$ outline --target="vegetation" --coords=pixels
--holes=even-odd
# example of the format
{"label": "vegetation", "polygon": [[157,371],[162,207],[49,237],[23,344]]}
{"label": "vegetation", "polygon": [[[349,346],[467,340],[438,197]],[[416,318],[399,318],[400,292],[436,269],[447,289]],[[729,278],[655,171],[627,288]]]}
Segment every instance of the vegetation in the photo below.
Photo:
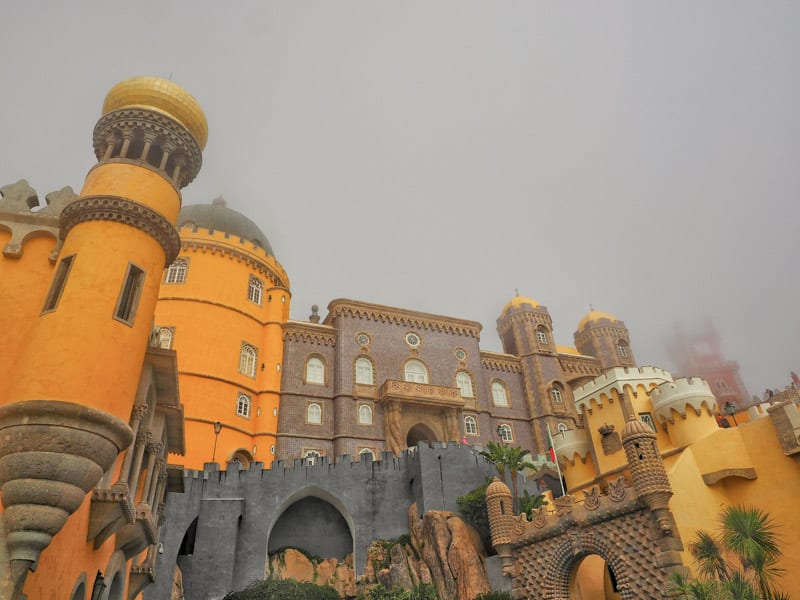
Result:
{"label": "vegetation", "polygon": [[319,586],[314,584],[288,579],[290,580],[270,580],[251,583],[246,589],[239,592],[232,592],[225,596],[224,600],[341,600],[335,589],[329,586]]}
{"label": "vegetation", "polygon": [[498,472],[500,479],[504,481],[506,470],[510,475],[512,491],[513,507],[515,515],[519,512],[518,487],[518,472],[524,468],[526,463],[525,458],[531,451],[518,447],[495,443],[490,441],[487,445],[487,450],[481,452],[480,454],[490,462],[494,464]]}
{"label": "vegetation", "polygon": [[520,513],[526,514],[527,518],[531,521],[533,510],[548,504],[548,503],[543,494],[535,495],[530,495],[528,491],[524,489],[523,494],[519,499],[520,503]]}
{"label": "vegetation", "polygon": [[480,535],[487,550],[492,550],[488,513],[486,503],[486,490],[491,481],[488,477],[484,484],[464,495],[456,499],[459,511],[465,521],[475,528]]}
{"label": "vegetation", "polygon": [[493,591],[488,593],[479,595],[474,598],[474,600],[512,600],[512,597],[510,593],[502,591]]}
{"label": "vegetation", "polygon": [[358,600],[440,600],[433,585],[429,584],[420,584],[410,590],[406,590],[401,588],[395,588],[391,590],[387,590],[383,585],[377,583],[376,587],[371,590],[368,595],[360,594]]}
{"label": "vegetation", "polygon": [[790,596],[778,590],[778,580],[784,571],[775,566],[781,556],[776,531],[777,527],[767,514],[754,507],[728,507],[720,517],[721,531],[717,536],[702,530],[698,531],[695,539],[688,547],[696,562],[698,574],[697,578],[674,574],[671,581],[673,597],[685,600],[787,600]]}

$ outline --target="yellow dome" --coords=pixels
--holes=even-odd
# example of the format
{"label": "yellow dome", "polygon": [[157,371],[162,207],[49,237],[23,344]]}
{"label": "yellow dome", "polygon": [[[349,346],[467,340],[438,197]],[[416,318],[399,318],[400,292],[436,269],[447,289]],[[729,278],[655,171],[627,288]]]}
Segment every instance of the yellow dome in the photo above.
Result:
{"label": "yellow dome", "polygon": [[557,345],[556,349],[559,354],[566,354],[570,355],[581,356],[581,353],[575,348],[569,346]]}
{"label": "yellow dome", "polygon": [[507,303],[503,309],[501,314],[504,314],[513,308],[516,308],[524,304],[530,305],[531,307],[536,308],[540,306],[538,302],[534,299],[522,296],[516,296]]}
{"label": "yellow dome", "polygon": [[206,146],[208,135],[208,126],[206,118],[198,101],[183,88],[171,81],[155,77],[133,77],[117,84],[109,91],[105,99],[102,110],[103,115],[118,109],[137,107],[157,111],[178,121],[189,130],[202,150]]}
{"label": "yellow dome", "polygon": [[611,321],[618,321],[618,319],[612,314],[595,310],[591,310],[580,322],[578,325],[578,331],[582,330],[588,323],[592,322],[596,322],[605,319]]}

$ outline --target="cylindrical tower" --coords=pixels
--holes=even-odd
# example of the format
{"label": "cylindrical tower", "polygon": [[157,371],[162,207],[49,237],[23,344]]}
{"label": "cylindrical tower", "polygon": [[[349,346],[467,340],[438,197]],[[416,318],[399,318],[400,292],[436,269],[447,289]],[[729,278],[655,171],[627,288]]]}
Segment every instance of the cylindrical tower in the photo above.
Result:
{"label": "cylindrical tower", "polygon": [[511,550],[511,533],[514,518],[512,494],[507,485],[495,477],[486,490],[486,500],[491,536],[491,542],[502,562],[505,571],[513,561]]}
{"label": "cylindrical tower", "polygon": [[166,272],[160,289],[155,321],[163,345],[177,350],[181,396],[185,412],[186,455],[183,461],[186,467],[202,469],[205,462],[237,460],[246,468],[252,460],[271,464],[276,439],[283,347],[282,325],[289,318],[290,296],[288,275],[275,258],[267,237],[249,218],[227,206],[221,197],[209,204],[189,205],[182,208],[178,221],[181,243],[180,254]]}
{"label": "cylindrical tower", "polygon": [[602,370],[614,367],[636,367],[636,362],[630,344],[630,336],[625,324],[609,313],[591,310],[580,322],[574,336],[576,348],[583,354],[596,357],[599,361]]}
{"label": "cylindrical tower", "polygon": [[172,81],[141,77],[124,81],[110,90],[94,132],[94,147],[98,162],[89,172],[79,198],[66,206],[60,216],[62,247],[42,310],[15,364],[15,378],[10,382],[0,412],[0,475],[9,553],[19,588],[27,570],[119,454],[131,442],[132,434],[128,424],[150,335],[156,299],[164,267],[174,259],[180,246],[175,226],[181,203],[180,189],[194,179],[200,169],[207,132],[205,116],[196,100]]}
{"label": "cylindrical tower", "polygon": [[655,516],[662,532],[667,533],[672,530],[672,521],[668,507],[669,500],[673,494],[662,458],[656,442],[656,433],[647,425],[635,416],[631,415],[626,423],[624,428],[622,441],[635,490]]}

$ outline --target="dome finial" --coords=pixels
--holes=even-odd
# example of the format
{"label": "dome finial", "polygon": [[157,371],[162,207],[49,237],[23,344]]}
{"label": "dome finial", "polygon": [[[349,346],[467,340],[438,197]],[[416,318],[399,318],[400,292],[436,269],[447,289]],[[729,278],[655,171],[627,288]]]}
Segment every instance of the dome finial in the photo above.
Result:
{"label": "dome finial", "polygon": [[221,195],[218,196],[212,200],[212,205],[226,207],[227,203],[223,196]]}

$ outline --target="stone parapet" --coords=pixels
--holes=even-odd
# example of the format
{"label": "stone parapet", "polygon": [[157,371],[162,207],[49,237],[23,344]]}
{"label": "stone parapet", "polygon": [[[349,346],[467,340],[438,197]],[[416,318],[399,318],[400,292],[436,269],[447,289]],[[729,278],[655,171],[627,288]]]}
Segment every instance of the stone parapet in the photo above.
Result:
{"label": "stone parapet", "polygon": [[672,381],[664,382],[650,392],[650,396],[656,418],[663,422],[674,423],[673,411],[686,418],[686,407],[692,407],[698,416],[699,416],[704,405],[709,414],[714,413],[717,408],[717,402],[706,381],[695,377],[681,378]]}
{"label": "stone parapet", "polygon": [[656,367],[648,366],[642,367],[618,367],[606,370],[603,374],[591,381],[581,386],[576,387],[573,391],[576,409],[580,414],[584,409],[591,410],[590,401],[594,400],[597,404],[602,406],[601,394],[610,395],[612,389],[616,389],[618,393],[623,393],[626,386],[634,388],[641,384],[648,387],[652,384],[658,385],[665,382],[672,382],[673,378],[670,372]]}
{"label": "stone parapet", "polygon": [[429,406],[433,405],[449,407],[464,407],[464,401],[458,388],[395,380],[386,380],[380,389],[379,397],[382,402],[393,401],[400,401],[404,403],[420,403]]}
{"label": "stone parapet", "polygon": [[555,451],[558,459],[565,459],[574,465],[576,454],[581,460],[585,460],[590,451],[590,441],[588,433],[585,429],[572,429],[556,435],[553,440]]}

